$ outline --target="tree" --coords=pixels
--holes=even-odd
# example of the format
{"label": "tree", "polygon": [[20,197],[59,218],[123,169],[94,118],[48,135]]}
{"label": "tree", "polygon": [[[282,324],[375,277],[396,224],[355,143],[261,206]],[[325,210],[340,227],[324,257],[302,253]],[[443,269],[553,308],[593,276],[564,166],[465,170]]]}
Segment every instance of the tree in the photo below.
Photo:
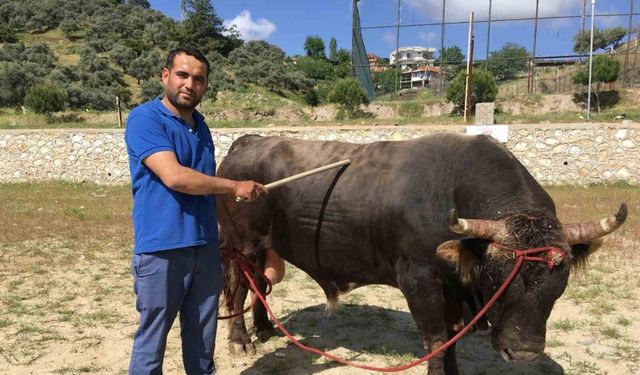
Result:
{"label": "tree", "polygon": [[326,59],[325,49],[325,45],[323,40],[320,36],[316,35],[312,36],[311,35],[306,38],[304,45],[304,48],[307,56],[312,58],[321,59]]}
{"label": "tree", "polygon": [[0,25],[0,43],[14,43],[18,42],[18,39],[15,30],[5,25]]}
{"label": "tree", "polygon": [[[496,82],[491,73],[483,69],[474,69],[472,74],[472,91],[470,104],[471,108],[475,108],[475,104],[481,102],[487,102],[494,101],[498,91]],[[456,111],[460,112],[464,107],[465,95],[466,73],[460,71],[456,76],[448,85],[446,91],[446,98],[448,102],[452,102],[456,107]]]}
{"label": "tree", "polygon": [[344,78],[346,79],[341,79],[336,82],[334,88],[329,96],[329,101],[337,104],[345,109],[349,114],[353,114],[361,104],[368,105],[369,101],[366,93],[364,89],[358,81],[352,78]]}
{"label": "tree", "polygon": [[334,61],[338,60],[337,59],[337,40],[333,37],[331,37],[329,43],[329,60]]}
{"label": "tree", "polygon": [[0,107],[16,107],[22,105],[28,88],[31,85],[33,78],[28,75],[22,68],[20,64],[12,62],[0,62]]}
{"label": "tree", "polygon": [[509,80],[518,77],[519,74],[527,70],[530,56],[525,48],[515,43],[507,42],[500,50],[491,52],[488,61],[488,69],[495,79],[499,81]]}
{"label": "tree", "polygon": [[147,80],[154,76],[160,74],[162,62],[160,57],[157,53],[153,52],[144,53],[139,56],[132,61],[129,66],[129,72],[133,77],[137,79],[137,82],[139,85],[141,80]]}
{"label": "tree", "polygon": [[[594,26],[593,35],[593,52],[601,49],[605,49],[610,46],[616,48],[627,33],[627,30],[623,27],[615,27],[602,30]],[[573,36],[574,45],[573,49],[575,53],[585,54],[589,52],[589,50],[591,35],[590,31],[584,30],[580,30]]]}
{"label": "tree", "polygon": [[112,61],[122,69],[124,73],[127,73],[129,67],[134,60],[138,57],[135,51],[123,44],[116,44],[109,52]]}
{"label": "tree", "polygon": [[339,63],[340,64],[350,64],[351,62],[351,54],[349,50],[343,48],[339,48],[336,54],[336,59]]}
{"label": "tree", "polygon": [[463,68],[464,64],[465,57],[461,50],[458,46],[453,46],[449,47],[446,47],[440,51],[440,59],[439,57],[440,66],[444,68],[444,72],[452,76],[458,73]]}
{"label": "tree", "polygon": [[143,102],[146,102],[154,99],[163,94],[164,88],[159,79],[150,79],[143,82],[141,86],[140,100]]}
{"label": "tree", "polygon": [[146,9],[150,9],[150,4],[148,0],[127,0],[128,4],[132,6],[136,6],[141,7]]}
{"label": "tree", "polygon": [[311,81],[303,74],[296,74],[293,67],[284,64],[285,54],[280,48],[264,41],[251,41],[243,46],[236,49],[229,54],[229,61],[232,61],[236,80],[243,85],[251,83],[257,84],[265,87],[273,91],[280,89],[287,89],[296,90],[305,88],[311,86]]}
{"label": "tree", "polygon": [[[600,94],[601,84],[614,82],[618,79],[620,67],[620,62],[616,59],[610,56],[604,55],[598,55],[593,58],[592,71],[592,83],[596,82],[595,96],[598,113],[601,111]],[[573,83],[580,84],[587,86],[588,84],[589,73],[587,68],[582,68],[573,76]]]}
{"label": "tree", "polygon": [[300,57],[297,61],[295,66],[306,74],[306,76],[312,79],[319,80],[325,80],[332,79],[334,72],[334,68],[332,64],[328,61],[324,59],[317,59],[310,57]]}
{"label": "tree", "polygon": [[197,48],[206,54],[212,51],[216,51],[226,56],[233,50],[242,45],[242,41],[235,29],[228,29],[223,26],[222,21],[218,16],[210,0],[182,0],[182,8],[184,19],[182,23],[183,31],[182,40],[184,45]]}
{"label": "tree", "polygon": [[31,87],[27,93],[25,99],[25,105],[36,113],[39,114],[44,114],[48,117],[51,118],[52,113],[64,110],[67,104],[68,96],[66,90],[58,86],[51,82],[46,82],[41,84]]}
{"label": "tree", "polygon": [[375,89],[376,88],[380,94],[384,94],[394,92],[396,87],[396,73],[395,69],[387,69],[380,72],[375,72],[373,75]]}

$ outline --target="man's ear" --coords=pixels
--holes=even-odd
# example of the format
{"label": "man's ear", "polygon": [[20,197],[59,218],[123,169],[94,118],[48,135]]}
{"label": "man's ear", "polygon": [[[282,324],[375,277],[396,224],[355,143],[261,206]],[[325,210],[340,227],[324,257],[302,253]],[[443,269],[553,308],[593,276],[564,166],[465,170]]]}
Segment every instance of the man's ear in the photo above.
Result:
{"label": "man's ear", "polygon": [[468,240],[450,240],[445,242],[438,246],[437,251],[437,255],[444,260],[454,266],[459,274],[460,278],[464,284],[468,284],[478,275],[482,261],[481,253],[475,250],[478,244],[478,240],[470,239]]}
{"label": "man's ear", "polygon": [[571,252],[573,259],[572,268],[579,271],[585,268],[588,262],[588,257],[593,253],[600,249],[603,242],[603,238],[598,238],[588,243],[580,244],[575,244],[571,245]]}

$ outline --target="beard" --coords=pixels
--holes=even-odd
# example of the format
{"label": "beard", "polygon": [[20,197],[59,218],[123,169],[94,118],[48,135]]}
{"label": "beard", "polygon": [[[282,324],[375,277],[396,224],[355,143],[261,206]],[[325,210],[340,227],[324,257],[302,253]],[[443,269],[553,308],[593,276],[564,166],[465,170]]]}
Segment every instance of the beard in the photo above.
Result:
{"label": "beard", "polygon": [[193,111],[200,102],[202,97],[198,97],[194,94],[188,99],[181,96],[181,92],[177,92],[170,92],[172,93],[167,92],[166,95],[169,102],[177,109],[183,111]]}

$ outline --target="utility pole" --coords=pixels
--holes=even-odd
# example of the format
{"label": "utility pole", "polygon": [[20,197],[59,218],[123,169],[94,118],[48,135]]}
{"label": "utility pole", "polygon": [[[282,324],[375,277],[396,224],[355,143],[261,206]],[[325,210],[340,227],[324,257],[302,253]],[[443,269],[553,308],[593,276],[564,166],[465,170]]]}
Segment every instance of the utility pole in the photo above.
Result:
{"label": "utility pole", "polygon": [[535,66],[537,34],[538,24],[539,4],[539,0],[536,0],[535,18],[534,29],[533,48],[532,57],[530,65],[530,78],[529,93],[533,93],[535,90]]}
{"label": "utility pole", "polygon": [[399,62],[400,58],[399,54],[400,54],[399,50],[400,30],[400,19],[401,13],[400,0],[397,0],[397,12],[396,43],[395,62],[396,68],[395,81],[394,100],[397,99],[397,96],[399,88]]}
{"label": "utility pole", "polygon": [[444,76],[445,72],[444,67],[446,63],[444,60],[443,52],[444,52],[445,25],[445,18],[446,0],[442,0],[442,8],[441,31],[441,35],[440,64],[440,79],[439,96],[443,97],[444,83]]}
{"label": "utility pole", "polygon": [[486,50],[485,65],[485,69],[488,69],[488,63],[490,47],[491,24],[492,16],[492,0],[489,0],[488,22],[487,31],[487,39]]}
{"label": "utility pole", "polygon": [[469,19],[468,44],[466,79],[465,86],[464,118],[464,123],[468,122],[469,117],[471,110],[472,81],[473,71],[473,61],[474,41],[473,28],[474,12],[471,12]]}
{"label": "utility pole", "polygon": [[588,87],[587,110],[587,120],[591,122],[591,93],[592,89],[591,85],[592,81],[592,73],[593,51],[593,39],[595,11],[595,0],[591,0],[591,33],[590,38],[589,61],[589,70]]}

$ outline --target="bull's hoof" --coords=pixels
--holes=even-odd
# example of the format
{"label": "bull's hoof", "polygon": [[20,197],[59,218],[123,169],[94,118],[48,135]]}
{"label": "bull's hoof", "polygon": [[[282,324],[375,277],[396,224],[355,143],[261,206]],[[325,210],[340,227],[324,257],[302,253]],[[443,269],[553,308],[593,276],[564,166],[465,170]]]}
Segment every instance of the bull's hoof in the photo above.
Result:
{"label": "bull's hoof", "polygon": [[263,343],[267,341],[272,337],[276,335],[276,331],[273,327],[269,327],[269,328],[262,329],[257,331],[256,334],[257,337],[260,342]]}
{"label": "bull's hoof", "polygon": [[250,342],[243,344],[242,343],[230,342],[229,345],[229,351],[232,356],[238,357],[247,356],[251,356],[255,354],[256,350],[254,344]]}

